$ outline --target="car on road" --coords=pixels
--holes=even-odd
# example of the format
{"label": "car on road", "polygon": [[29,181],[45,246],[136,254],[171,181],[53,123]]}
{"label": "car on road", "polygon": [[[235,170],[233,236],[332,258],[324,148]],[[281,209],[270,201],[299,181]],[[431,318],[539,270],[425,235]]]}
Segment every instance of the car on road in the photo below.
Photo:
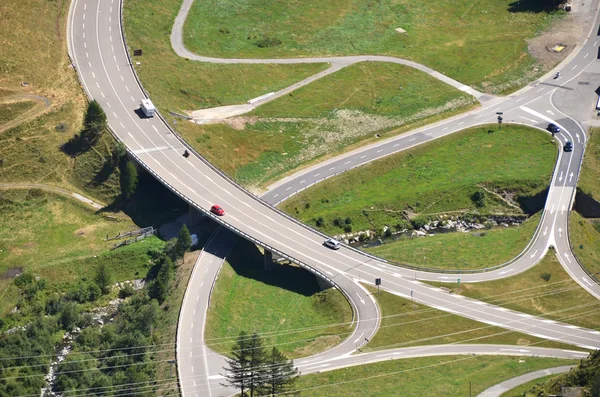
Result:
{"label": "car on road", "polygon": [[225,215],[225,211],[218,205],[217,206],[216,204],[212,206],[210,211],[215,214],[219,216],[221,216]]}
{"label": "car on road", "polygon": [[341,243],[338,241],[332,238],[328,238],[330,239],[325,240],[324,244],[325,246],[335,250],[339,249],[341,247]]}
{"label": "car on road", "polygon": [[554,123],[550,123],[547,128],[548,130],[549,131],[554,134],[555,133],[559,133],[561,131],[559,127],[555,124]]}
{"label": "car on road", "polygon": [[568,141],[567,141],[564,146],[564,151],[567,152],[571,152],[573,150],[573,146],[572,142]]}

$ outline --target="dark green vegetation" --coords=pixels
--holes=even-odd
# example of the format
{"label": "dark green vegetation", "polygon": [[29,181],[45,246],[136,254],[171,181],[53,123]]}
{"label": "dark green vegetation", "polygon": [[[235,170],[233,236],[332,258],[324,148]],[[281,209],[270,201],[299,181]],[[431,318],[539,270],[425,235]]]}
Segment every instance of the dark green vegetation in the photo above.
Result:
{"label": "dark green vegetation", "polygon": [[216,283],[207,317],[205,336],[208,345],[217,352],[226,353],[230,351],[235,339],[241,331],[246,330],[264,335],[267,345],[276,345],[285,354],[291,357],[309,356],[340,343],[351,331],[352,312],[348,303],[341,293],[332,288],[322,291],[314,275],[300,268],[290,265],[275,264],[272,270],[264,271],[263,256],[255,246],[245,240],[239,240],[230,253],[222,268]]}
{"label": "dark green vegetation", "polygon": [[303,397],[340,396],[353,397],[363,397],[367,396],[388,397],[397,396],[400,388],[403,397],[443,396],[469,396],[469,384],[473,385],[471,391],[474,397],[487,388],[507,379],[536,370],[555,366],[573,364],[574,360],[565,360],[541,358],[517,357],[463,356],[435,357],[404,359],[353,367],[301,377],[297,383],[296,389],[301,391]]}
{"label": "dark green vegetation", "polygon": [[514,258],[525,248],[531,239],[538,225],[540,218],[538,213],[520,225],[506,228],[502,227],[466,233],[457,232],[438,234],[434,236],[420,237],[402,237],[396,240],[388,242],[376,247],[364,249],[368,252],[392,261],[415,266],[445,269],[478,269],[498,265]]}
{"label": "dark green vegetation", "polygon": [[[475,3],[468,2],[458,3],[452,0],[413,2],[407,0],[367,2],[355,0],[338,0],[323,2],[312,0],[297,1],[292,8],[288,3],[263,0],[194,1],[185,26],[184,42],[191,51],[208,56],[255,58],[300,57],[327,55],[350,55],[369,54],[390,55],[417,61],[467,84],[494,92],[513,89],[530,80],[542,71],[535,70],[536,62],[527,52],[527,40],[546,28],[554,18],[562,15],[547,9],[537,1],[518,2],[486,0]],[[403,28],[407,33],[397,33],[396,28]]]}
{"label": "dark green vegetation", "polygon": [[538,386],[533,387],[527,394],[523,394],[524,397],[546,397],[561,394],[561,387],[582,387],[583,397],[594,397],[600,395],[600,351],[594,351],[589,358],[582,360],[578,366],[566,374],[561,375],[551,379]]}
{"label": "dark green vegetation", "polygon": [[[534,213],[542,209],[556,154],[556,147],[546,134],[534,129],[520,126],[506,126],[499,132],[496,127],[485,126],[468,129],[366,165],[322,182],[294,196],[282,204],[281,208],[288,213],[331,234],[370,229],[380,234],[384,224],[399,230],[419,226],[426,217],[434,217],[441,212],[455,215],[476,214],[515,214]],[[484,206],[478,206],[473,200],[473,193],[483,191],[486,198]],[[406,220],[407,215],[411,217],[412,225]]]}
{"label": "dark green vegetation", "polygon": [[546,256],[533,268],[525,272],[515,276],[493,281],[479,283],[463,284],[458,288],[456,284],[430,283],[435,285],[444,286],[453,289],[453,293],[467,296],[479,300],[518,311],[592,329],[600,329],[600,318],[598,314],[600,302],[581,287],[565,272],[556,258],[554,251],[550,250]]}
{"label": "dark green vegetation", "polygon": [[225,375],[225,384],[240,389],[240,395],[245,396],[248,389],[250,396],[273,396],[284,394],[293,389],[294,384],[298,378],[298,369],[293,366],[293,362],[289,359],[275,347],[268,349],[262,337],[256,333],[248,334],[242,331],[236,340],[226,360],[227,366],[227,371]]}
{"label": "dark green vegetation", "polygon": [[[375,295],[382,312],[382,320],[380,328],[363,350],[365,351],[425,345],[466,343],[471,344],[499,344],[564,348],[573,348],[568,345],[558,343],[497,327],[438,310],[386,292],[382,291]],[[371,291],[375,292],[375,288],[369,287]]]}

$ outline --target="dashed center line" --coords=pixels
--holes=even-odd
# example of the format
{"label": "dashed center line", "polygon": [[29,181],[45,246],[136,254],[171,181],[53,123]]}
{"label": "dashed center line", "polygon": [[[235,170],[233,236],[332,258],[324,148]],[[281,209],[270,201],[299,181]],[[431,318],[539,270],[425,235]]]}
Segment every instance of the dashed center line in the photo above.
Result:
{"label": "dashed center line", "polygon": [[379,149],[381,150],[377,150],[376,153],[379,153],[383,151],[383,149]]}
{"label": "dashed center line", "polygon": [[570,70],[575,70],[576,69],[578,65],[577,65],[573,66],[574,67]]}
{"label": "dashed center line", "polygon": [[365,158],[368,156],[364,155],[359,158],[361,159]]}
{"label": "dashed center line", "polygon": [[410,139],[409,138],[409,142],[411,142],[417,139],[414,137]]}

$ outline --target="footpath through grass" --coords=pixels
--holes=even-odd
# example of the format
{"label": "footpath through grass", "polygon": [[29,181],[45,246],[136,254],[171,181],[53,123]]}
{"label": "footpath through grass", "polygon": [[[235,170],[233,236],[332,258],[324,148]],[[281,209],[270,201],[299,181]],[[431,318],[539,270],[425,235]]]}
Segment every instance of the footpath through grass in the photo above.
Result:
{"label": "footpath through grass", "polygon": [[384,291],[377,295],[375,288],[369,287],[377,300],[382,312],[382,320],[380,328],[375,335],[363,349],[363,351],[379,350],[413,346],[444,344],[498,344],[560,348],[573,349],[570,345],[549,341],[525,334],[508,330],[435,309],[429,307]]}
{"label": "footpath through grass", "polygon": [[[325,350],[336,345],[345,339],[351,331],[352,312],[348,303],[341,293],[332,288],[322,292],[314,275],[300,268],[289,265],[275,265],[274,270],[264,271],[263,257],[259,250],[251,243],[240,239],[229,255],[220,272],[214,289],[206,323],[205,338],[208,345],[215,351],[226,354],[241,331],[263,333],[266,345],[277,345],[278,349],[293,358],[309,356]],[[315,327],[320,329],[300,330]]]}
{"label": "footpath through grass", "polygon": [[[198,1],[193,3],[184,28],[184,43],[193,52],[210,56],[253,58],[270,58],[370,54],[390,55],[415,60],[467,84],[494,92],[499,92],[520,86],[542,72],[536,68],[536,61],[527,53],[528,40],[549,25],[561,13],[549,13],[542,10],[541,2],[523,2],[483,0],[476,3],[447,0],[416,2],[406,0],[367,2],[356,0],[335,0],[326,2],[311,0],[296,1],[291,8],[289,3],[266,0],[226,0],[222,1]],[[407,33],[397,33],[396,28],[403,28]]]}
{"label": "footpath through grass", "polygon": [[598,313],[600,302],[581,287],[564,271],[552,250],[534,267],[518,275],[498,280],[479,283],[461,284],[458,289],[456,283],[450,284],[431,282],[429,284],[451,288],[453,293],[458,294],[521,312],[592,329],[600,329],[600,317]]}
{"label": "footpath through grass", "polygon": [[249,116],[230,119],[227,124],[211,125],[178,124],[177,128],[194,147],[211,161],[246,186],[264,185],[271,181],[296,168],[386,136],[390,136],[462,111],[474,106],[475,99],[441,82],[422,72],[397,64],[368,62],[351,66],[321,79],[290,94],[259,107]]}
{"label": "footpath through grass", "polygon": [[131,0],[124,3],[125,32],[130,48],[142,48],[144,56],[140,59],[141,65],[136,68],[146,90],[150,92],[153,101],[166,116],[167,111],[181,112],[188,110],[243,103],[255,97],[283,88],[327,68],[325,64],[275,65],[239,65],[213,64],[191,61],[178,57],[171,48],[169,37],[174,20],[181,4],[181,0]]}
{"label": "footpath through grass", "polygon": [[337,234],[344,232],[347,217],[353,230],[381,230],[383,225],[405,227],[406,221],[403,211],[422,216],[432,216],[441,212],[475,212],[485,214],[521,212],[511,207],[497,195],[485,192],[484,206],[478,207],[472,199],[473,194],[483,188],[501,193],[505,191],[512,192],[514,200],[526,200],[543,191],[549,182],[557,152],[556,147],[548,135],[536,129],[513,125],[504,127],[500,132],[495,126],[475,127],[382,159],[326,180],[292,197],[280,206],[283,210],[306,223],[316,226],[319,218],[323,219],[319,228],[326,233]]}
{"label": "footpath through grass", "polygon": [[505,380],[536,370],[562,365],[576,364],[577,360],[567,360],[544,358],[484,356],[443,356],[394,360],[378,363],[358,366],[301,377],[296,385],[296,390],[301,390],[302,396],[309,397],[334,396],[359,397],[389,397],[401,395],[405,397],[454,396],[468,396],[470,387],[474,397],[487,388]]}
{"label": "footpath through grass", "polygon": [[[152,247],[163,243],[154,238],[113,251],[107,251],[115,243],[104,241],[107,234],[113,236],[137,228],[128,218],[120,217],[115,221],[96,214],[86,206],[73,200],[33,189],[29,191],[2,191],[0,195],[0,315],[13,308],[20,294],[20,290],[13,285],[9,270],[28,272],[45,279],[50,285],[59,289],[84,277],[92,277],[97,265],[102,262],[107,264],[117,281],[144,277],[148,266],[146,252]],[[126,261],[129,266],[123,267],[121,261]]]}
{"label": "footpath through grass", "polygon": [[416,237],[405,237],[371,248],[361,248],[368,252],[395,262],[417,266],[444,269],[479,269],[504,263],[516,257],[527,245],[533,236],[540,220],[540,215],[536,214],[521,225],[506,228],[500,227],[488,230],[473,231],[465,233],[457,232],[438,234],[434,236]]}

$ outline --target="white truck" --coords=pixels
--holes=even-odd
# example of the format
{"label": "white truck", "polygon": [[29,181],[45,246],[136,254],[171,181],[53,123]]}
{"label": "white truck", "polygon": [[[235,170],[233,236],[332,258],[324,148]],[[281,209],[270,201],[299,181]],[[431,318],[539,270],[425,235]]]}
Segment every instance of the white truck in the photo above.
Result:
{"label": "white truck", "polygon": [[152,103],[149,99],[142,99],[141,102],[140,108],[146,117],[152,117],[156,114],[156,109]]}

